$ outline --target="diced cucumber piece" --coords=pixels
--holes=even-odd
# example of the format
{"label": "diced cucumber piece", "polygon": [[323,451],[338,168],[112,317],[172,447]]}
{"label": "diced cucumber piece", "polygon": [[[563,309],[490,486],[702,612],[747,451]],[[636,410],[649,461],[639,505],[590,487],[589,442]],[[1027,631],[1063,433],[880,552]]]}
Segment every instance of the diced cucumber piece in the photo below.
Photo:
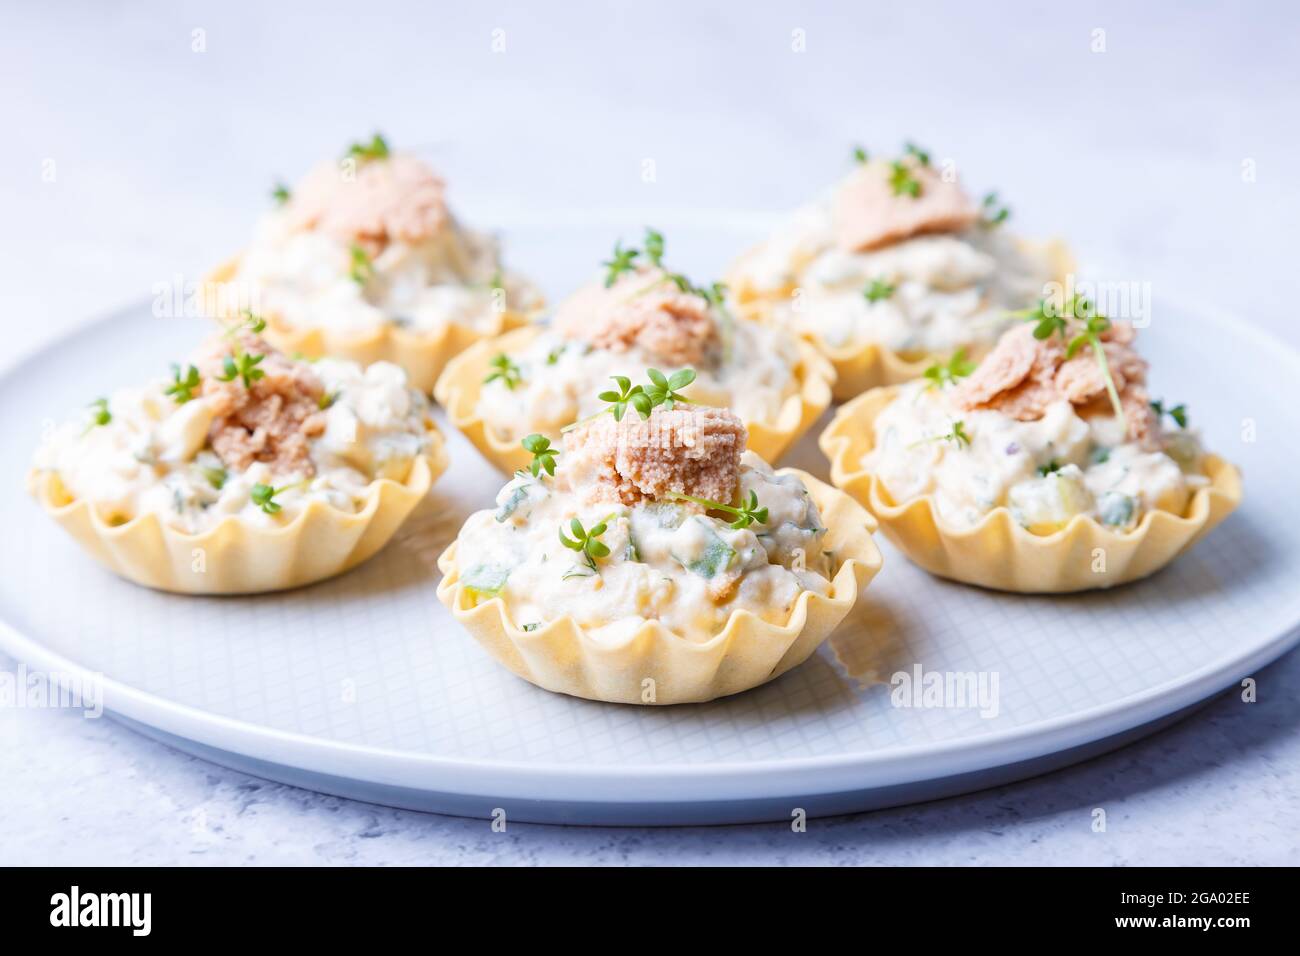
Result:
{"label": "diced cucumber piece", "polygon": [[665,529],[674,530],[680,527],[687,516],[687,512],[684,507],[676,503],[659,501],[661,502],[650,502],[640,506],[644,513],[653,519],[658,526]]}
{"label": "diced cucumber piece", "polygon": [[510,569],[494,564],[479,564],[470,568],[462,575],[461,580],[466,588],[481,595],[493,596],[499,594],[509,577]]}
{"label": "diced cucumber piece", "polygon": [[736,552],[721,539],[708,519],[697,516],[685,524],[674,538],[672,552],[673,558],[689,571],[707,579],[726,569],[736,557]]}
{"label": "diced cucumber piece", "polygon": [[507,500],[499,506],[494,516],[497,522],[503,523],[510,517],[529,496],[529,484],[522,484],[514,488]]}
{"label": "diced cucumber piece", "polygon": [[1059,471],[1040,478],[1023,481],[1013,486],[1008,493],[1008,503],[1016,520],[1034,534],[1050,534],[1062,528],[1076,515],[1088,511],[1092,504],[1091,496],[1081,480],[1081,474],[1077,466],[1069,465]]}
{"label": "diced cucumber piece", "polygon": [[1109,526],[1126,527],[1132,523],[1137,512],[1138,502],[1133,496],[1119,492],[1110,491],[1103,494],[1098,501],[1098,513],[1102,523]]}

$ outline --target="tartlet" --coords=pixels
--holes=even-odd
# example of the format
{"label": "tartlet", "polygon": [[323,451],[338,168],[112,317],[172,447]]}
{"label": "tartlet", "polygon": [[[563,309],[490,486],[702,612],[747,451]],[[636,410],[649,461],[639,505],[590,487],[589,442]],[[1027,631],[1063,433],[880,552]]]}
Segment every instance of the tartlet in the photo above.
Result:
{"label": "tartlet", "polygon": [[693,401],[731,408],[747,425],[750,449],[773,462],[829,407],[834,371],[810,344],[776,327],[737,319],[723,286],[698,287],[662,264],[663,238],[650,229],[645,244],[650,253],[618,246],[605,274],[560,303],[547,325],[519,329],[474,345],[450,363],[434,389],[451,422],[496,466],[509,474],[530,461],[518,442],[534,432],[558,442],[562,428],[601,407],[593,384],[615,388],[617,376],[632,378],[649,365],[669,373],[689,368],[695,377],[681,392]]}
{"label": "tartlet", "polygon": [[172,380],[121,390],[95,403],[87,420],[62,425],[38,450],[28,487],[45,511],[106,568],[138,584],[179,594],[231,594],[275,591],[309,584],[351,569],[381,549],[447,467],[447,457],[426,397],[408,386],[401,368],[384,362],[366,369],[342,360],[291,361],[245,326],[215,337],[187,364],[174,367]]}
{"label": "tartlet", "polygon": [[206,311],[228,321],[247,308],[266,319],[265,338],[290,355],[339,357],[366,366],[381,360],[401,365],[413,387],[429,393],[448,360],[473,343],[531,321],[543,303],[539,292],[526,280],[504,269],[495,238],[464,227],[446,208],[443,181],[415,156],[391,152],[378,134],[370,144],[355,144],[341,160],[319,164],[294,189],[277,189],[278,207],[263,217],[248,248],[211,272],[202,292]]}
{"label": "tartlet", "polygon": [[518,474],[497,496],[498,508],[473,514],[441,557],[438,596],[470,634],[513,673],[547,690],[611,703],[668,704],[706,701],[753,688],[802,663],[843,619],[880,566],[871,517],[847,496],[792,468],[776,471],[744,447],[745,429],[739,419],[725,410],[678,404],[652,409],[644,422],[631,410],[620,423],[604,412],[567,434],[560,457]]}
{"label": "tartlet", "polygon": [[894,161],[860,157],[852,172],[824,196],[797,211],[773,235],[738,258],[725,277],[744,315],[794,330],[815,344],[836,369],[834,400],[843,402],[874,386],[903,383],[917,377],[937,357],[961,348],[976,359],[989,350],[1006,324],[1005,311],[1029,307],[1052,283],[1064,284],[1074,265],[1062,242],[1034,243],[1008,236],[1004,223],[1009,213],[991,193],[981,205],[967,197],[946,162],[941,170],[924,151],[909,146],[907,153]]}
{"label": "tartlet", "polygon": [[[1041,339],[1030,324],[1008,330],[994,351],[972,372],[931,371],[929,379],[871,390],[841,408],[818,442],[831,462],[831,480],[875,514],[884,533],[908,558],[932,574],[984,587],[1022,593],[1061,593],[1109,587],[1135,581],[1163,568],[1224,519],[1241,502],[1241,477],[1234,465],[1203,451],[1181,405],[1169,410],[1148,399],[1145,362],[1128,347],[1134,333],[1128,325],[1094,318],[1091,327],[1073,319]],[[1170,411],[1176,427],[1163,424]]]}

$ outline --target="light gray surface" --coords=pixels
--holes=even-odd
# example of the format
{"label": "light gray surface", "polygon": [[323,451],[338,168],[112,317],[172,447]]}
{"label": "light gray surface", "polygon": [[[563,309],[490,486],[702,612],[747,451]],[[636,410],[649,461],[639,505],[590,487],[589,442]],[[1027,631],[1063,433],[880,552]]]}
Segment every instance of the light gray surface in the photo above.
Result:
{"label": "light gray surface", "polygon": [[[502,4],[484,12],[288,13],[246,3],[134,10],[92,4],[0,12],[0,56],[12,78],[0,90],[11,146],[0,154],[0,194],[7,223],[0,244],[8,348],[22,348],[83,317],[144,296],[177,271],[190,278],[240,243],[274,176],[289,176],[372,126],[421,147],[449,173],[454,202],[479,222],[522,212],[539,221],[577,205],[782,210],[837,173],[848,141],[887,149],[906,136],[958,157],[973,188],[1000,185],[1025,233],[1065,233],[1089,264],[1229,307],[1282,331],[1290,309],[1277,285],[1293,273],[1293,226],[1300,209],[1290,165],[1296,153],[1296,14],[1284,4],[1174,11],[1174,7],[1007,8],[819,5],[816,15],[772,3],[694,19],[670,3],[610,16],[603,6],[557,14]],[[778,827],[646,834],[513,827],[503,839],[481,823],[422,818],[269,787],[243,792],[247,779],[177,756],[112,725],[49,712],[0,711],[0,860],[115,862],[189,860],[195,811],[207,812],[206,862],[496,860],[503,862],[772,857],[795,861],[1294,862],[1298,706],[1280,699],[1298,675],[1294,654],[1262,678],[1260,705],[1223,702],[1179,728],[1117,755],[1001,793],[820,825],[797,837]],[[1092,807],[1109,808],[1109,833],[1090,833]],[[807,53],[790,53],[791,30],[807,30]],[[1096,28],[1106,30],[1107,53],[1088,52]],[[492,29],[505,29],[506,53],[491,54]],[[659,181],[642,183],[642,160],[655,159]],[[206,30],[207,52],[191,53],[193,29]],[[55,160],[56,182],[41,183],[42,162]],[[360,62],[347,72],[328,69],[342,55]],[[1242,181],[1246,161],[1254,161],[1258,181]],[[373,41],[355,52],[357,33]]]}

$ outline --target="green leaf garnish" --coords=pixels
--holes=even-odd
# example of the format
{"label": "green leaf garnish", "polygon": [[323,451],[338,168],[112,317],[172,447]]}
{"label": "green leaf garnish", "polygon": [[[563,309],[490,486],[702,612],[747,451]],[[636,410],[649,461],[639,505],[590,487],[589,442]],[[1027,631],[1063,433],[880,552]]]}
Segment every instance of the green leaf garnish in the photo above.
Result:
{"label": "green leaf garnish", "polygon": [[687,500],[700,505],[711,511],[720,511],[733,517],[729,526],[736,530],[746,528],[755,523],[766,524],[769,516],[768,507],[760,507],[755,490],[751,489],[747,500],[743,498],[738,507],[699,497],[673,492],[668,493],[668,497],[677,500]]}
{"label": "green leaf garnish", "polygon": [[227,356],[222,359],[223,373],[216,376],[220,381],[229,382],[239,378],[242,382],[245,388],[251,387],[252,382],[262,379],[265,374],[263,370],[257,367],[266,356],[259,354],[249,354],[237,348],[236,354],[232,356]]}
{"label": "green leaf garnish", "polygon": [[941,435],[932,436],[912,443],[908,448],[913,448],[936,441],[952,441],[959,449],[970,446],[971,440],[965,429],[963,420],[958,420],[953,422],[949,432]]}
{"label": "green leaf garnish", "polygon": [[621,421],[629,406],[634,407],[643,419],[648,418],[653,408],[650,398],[641,385],[633,385],[627,376],[614,375],[610,376],[618,386],[618,390],[608,390],[598,394],[599,400],[607,403],[615,421]]}
{"label": "green leaf garnish", "polygon": [[499,380],[508,389],[513,391],[522,381],[521,370],[505,353],[499,353],[491,359],[490,364],[493,370],[483,380],[484,384]]}
{"label": "green leaf garnish", "polygon": [[1059,472],[1062,466],[1056,459],[1052,459],[1048,463],[1037,468],[1037,472],[1039,476],[1044,477],[1054,473]]}
{"label": "green leaf garnish", "polygon": [[528,468],[534,477],[539,477],[543,469],[548,475],[555,476],[555,457],[559,452],[552,447],[549,439],[541,434],[534,433],[527,436],[521,441],[522,447],[534,456]]}
{"label": "green leaf garnish", "polygon": [[372,259],[363,246],[353,243],[350,248],[350,258],[349,275],[351,279],[359,285],[364,286],[373,278],[374,268]]}
{"label": "green leaf garnish", "polygon": [[1166,414],[1173,419],[1179,428],[1186,429],[1188,425],[1188,416],[1185,404],[1179,404],[1170,408],[1166,409],[1162,400],[1154,400],[1149,403],[1158,420],[1163,418]]}
{"label": "green leaf garnish", "polygon": [[291,198],[291,192],[288,186],[281,182],[277,182],[274,187],[271,194],[276,203],[281,206],[285,205]]}
{"label": "green leaf garnish", "polygon": [[871,280],[864,289],[863,294],[866,300],[872,304],[891,298],[897,288],[881,279],[876,278]]}
{"label": "green leaf garnish", "polygon": [[904,146],[905,153],[913,157],[923,166],[930,166],[930,156],[929,152],[921,149],[911,142],[907,142]]}
{"label": "green leaf garnish", "polygon": [[263,512],[269,515],[276,514],[282,510],[282,506],[274,500],[275,496],[293,486],[286,486],[279,488],[275,488],[270,485],[262,483],[253,484],[250,494],[251,501],[260,507]]}
{"label": "green leaf garnish", "polygon": [[1083,330],[1072,338],[1067,345],[1066,358],[1071,358],[1082,348],[1090,345],[1102,373],[1115,416],[1123,431],[1127,432],[1127,421],[1100,337],[1106,331],[1111,327],[1110,320],[1099,314],[1095,314],[1087,316]]}
{"label": "green leaf garnish", "polygon": [[318,408],[323,411],[327,410],[333,406],[339,397],[341,393],[340,391],[322,393],[321,397],[318,400]]}
{"label": "green leaf garnish", "polygon": [[[1064,339],[1067,328],[1066,313],[1050,299],[1041,298],[1034,307],[1008,312],[1008,316],[1035,323],[1033,337],[1039,340],[1046,340],[1054,334],[1060,334]],[[1074,303],[1073,297],[1067,307]]]}
{"label": "green leaf garnish", "polygon": [[635,248],[624,249],[620,241],[616,242],[611,259],[601,263],[608,269],[604,282],[606,288],[612,287],[619,277],[625,273],[636,270],[636,260],[641,253]]}
{"label": "green leaf garnish", "polygon": [[[1111,325],[1110,320],[1101,315],[1090,300],[1080,295],[1072,295],[1060,308],[1044,297],[1033,308],[1009,312],[1008,315],[1036,323],[1033,334],[1036,339],[1047,340],[1053,335],[1059,335],[1066,344],[1066,358],[1072,358],[1082,347],[1091,346],[1105,381],[1107,392],[1117,419],[1126,431],[1127,422],[1100,337]],[[1069,319],[1083,321],[1083,330],[1069,338]]]}
{"label": "green leaf garnish", "polygon": [[562,525],[559,529],[559,538],[565,547],[582,554],[587,564],[593,571],[597,571],[596,560],[610,555],[610,548],[598,539],[607,529],[607,524],[615,515],[611,515],[585,530],[577,517],[573,518],[568,527],[574,538],[567,537]]}
{"label": "green leaf garnish", "polygon": [[679,393],[679,390],[689,386],[696,378],[695,370],[688,368],[682,369],[667,376],[657,369],[651,368],[646,371],[651,384],[644,391],[649,398],[652,408],[662,405],[671,411],[677,402],[691,403],[689,399]]}
{"label": "green leaf garnish", "polygon": [[347,155],[362,161],[385,159],[390,156],[390,150],[385,138],[377,131],[372,137],[369,143],[361,142],[355,142],[350,145],[347,151]]}
{"label": "green leaf garnish", "polygon": [[923,374],[928,381],[926,389],[931,390],[949,384],[954,384],[960,379],[970,375],[976,367],[975,363],[966,359],[966,348],[956,349],[947,363],[937,363],[927,368]]}
{"label": "green leaf garnish", "polygon": [[199,370],[192,364],[188,365],[183,375],[179,365],[173,363],[171,367],[173,375],[173,384],[165,390],[165,394],[171,396],[178,405],[184,404],[196,397],[195,392],[200,386],[201,380]]}
{"label": "green leaf garnish", "polygon": [[852,155],[855,162],[859,164],[866,164],[869,160],[869,156],[867,151],[860,145],[855,145],[852,151]]}
{"label": "green leaf garnish", "polygon": [[665,242],[663,234],[647,226],[644,241],[646,255],[652,264],[658,267],[662,267],[662,260],[665,249]]}
{"label": "green leaf garnish", "polygon": [[895,196],[909,196],[914,199],[921,195],[921,183],[913,174],[912,170],[904,162],[894,161],[891,165],[890,185]]}
{"label": "green leaf garnish", "polygon": [[982,217],[980,221],[983,227],[989,229],[995,228],[1005,222],[1010,217],[1010,209],[1004,205],[1000,204],[996,192],[990,192],[982,199]]}
{"label": "green leaf garnish", "polygon": [[260,334],[266,328],[266,319],[246,308],[240,313],[246,318],[242,326],[255,334]]}
{"label": "green leaf garnish", "polygon": [[202,474],[214,490],[221,491],[228,477],[228,473],[226,469],[222,467],[203,467],[201,470]]}
{"label": "green leaf garnish", "polygon": [[112,415],[108,408],[108,402],[107,398],[98,398],[88,406],[93,409],[92,420],[91,427],[107,425],[112,419]]}

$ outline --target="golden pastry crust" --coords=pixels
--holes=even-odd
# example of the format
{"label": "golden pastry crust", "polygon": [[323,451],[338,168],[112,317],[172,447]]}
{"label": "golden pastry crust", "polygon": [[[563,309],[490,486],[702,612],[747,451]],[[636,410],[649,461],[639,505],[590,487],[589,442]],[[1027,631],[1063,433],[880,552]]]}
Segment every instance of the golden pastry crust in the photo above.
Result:
{"label": "golden pastry crust", "polygon": [[[378,361],[387,361],[399,365],[406,373],[411,387],[428,394],[451,359],[477,342],[529,324],[541,313],[539,308],[524,312],[508,309],[498,313],[487,332],[479,332],[458,323],[450,322],[429,333],[413,332],[389,322],[363,333],[349,333],[330,329],[293,327],[273,312],[262,315],[267,324],[262,334],[271,344],[287,354],[316,358],[324,356],[354,361],[365,367]],[[208,276],[203,286],[206,312],[219,318],[232,318],[223,304],[222,287],[238,274],[240,257],[236,256],[221,265]]]}
{"label": "golden pastry crust", "polygon": [[428,449],[414,459],[405,480],[376,479],[367,487],[364,505],[356,512],[347,512],[320,501],[311,501],[285,524],[269,528],[251,525],[234,514],[199,534],[189,534],[167,525],[151,512],[117,525],[107,524],[87,501],[72,497],[54,472],[34,470],[28,476],[28,488],[47,513],[105,567],[136,584],[180,594],[247,594],[277,591],[311,584],[351,569],[374,555],[383,547],[449,464],[441,433],[430,423]]}
{"label": "golden pastry crust", "polygon": [[830,459],[832,482],[866,507],[876,517],[884,534],[917,565],[938,576],[994,589],[1022,593],[1062,593],[1104,588],[1136,581],[1163,568],[1221,522],[1239,505],[1242,493],[1240,472],[1231,464],[1213,455],[1206,455],[1203,463],[1211,485],[1195,490],[1183,515],[1156,509],[1146,512],[1133,530],[1117,531],[1084,514],[1074,517],[1065,528],[1050,535],[1036,535],[1019,526],[1006,506],[995,508],[972,528],[953,528],[939,516],[929,495],[896,503],[876,476],[860,464],[874,446],[874,419],[897,395],[896,387],[875,388],[842,407],[818,440],[822,451]]}
{"label": "golden pastry crust", "polygon": [[[532,455],[521,448],[518,440],[505,440],[492,433],[477,411],[483,380],[490,370],[491,357],[499,353],[516,354],[525,349],[541,331],[540,327],[529,326],[474,345],[451,361],[434,388],[434,397],[445,410],[450,422],[467,437],[484,456],[507,475],[529,465]],[[800,390],[786,399],[774,421],[744,421],[748,432],[748,448],[767,461],[776,461],[806,432],[831,403],[834,374],[829,362],[809,344],[801,340],[797,342],[798,355],[794,369]],[[549,435],[553,443],[558,443],[560,435]]]}
{"label": "golden pastry crust", "polygon": [[[901,384],[921,376],[928,367],[941,360],[946,361],[951,353],[900,353],[876,343],[852,343],[842,346],[831,345],[815,333],[801,332],[832,365],[835,373],[833,400],[838,403],[845,402],[872,388]],[[775,306],[790,300],[797,286],[790,284],[774,293],[759,290],[744,279],[741,270],[734,268],[726,282],[738,302],[740,315],[746,319],[780,324],[775,315]],[[1074,258],[1065,244],[1059,241],[1038,243],[1018,239],[1018,245],[1050,262],[1056,279],[1062,282],[1075,268]],[[977,362],[992,349],[993,342],[980,346],[967,346],[967,356]]]}
{"label": "golden pastry crust", "polygon": [[806,590],[800,594],[789,619],[783,626],[767,622],[746,610],[734,611],[721,631],[706,642],[689,641],[657,621],[648,621],[627,640],[612,644],[595,640],[569,615],[526,632],[511,618],[505,603],[500,597],[477,604],[460,580],[456,541],[443,552],[438,563],[443,575],[437,596],[485,649],[516,675],[550,691],[605,702],[656,705],[703,702],[748,690],[775,678],[806,660],[849,612],[863,589],[880,569],[882,558],[871,536],[876,524],[865,510],[846,495],[795,469],[779,471],[797,475],[806,485],[827,526],[827,544],[839,560],[829,596]]}

